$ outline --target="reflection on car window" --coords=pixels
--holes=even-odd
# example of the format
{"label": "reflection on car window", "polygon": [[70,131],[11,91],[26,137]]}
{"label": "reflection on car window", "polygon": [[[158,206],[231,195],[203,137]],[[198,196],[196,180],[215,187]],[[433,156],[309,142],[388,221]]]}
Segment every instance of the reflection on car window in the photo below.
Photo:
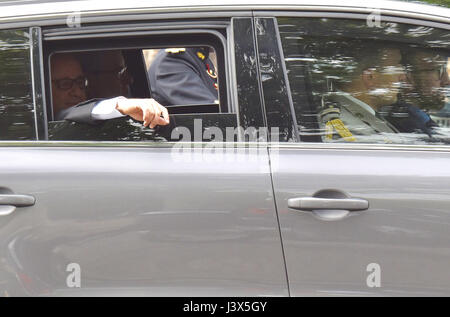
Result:
{"label": "reflection on car window", "polygon": [[450,144],[450,136],[448,96],[449,87],[448,66],[448,43],[442,30],[392,23],[385,23],[381,28],[367,26],[365,21],[320,19],[279,18],[278,22],[291,91],[295,110],[301,136],[316,135],[324,142],[404,143],[409,144]]}
{"label": "reflection on car window", "polygon": [[35,129],[34,112],[32,96],[30,56],[30,36],[28,30],[2,30],[0,33],[0,140],[31,140],[36,138]]}

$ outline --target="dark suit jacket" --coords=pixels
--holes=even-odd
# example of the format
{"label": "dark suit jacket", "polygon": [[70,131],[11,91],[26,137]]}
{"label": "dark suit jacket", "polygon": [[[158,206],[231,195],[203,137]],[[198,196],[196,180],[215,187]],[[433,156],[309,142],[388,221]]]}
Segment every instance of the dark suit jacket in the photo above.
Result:
{"label": "dark suit jacket", "polygon": [[91,115],[93,109],[98,102],[103,99],[91,99],[84,102],[78,104],[72,107],[62,110],[56,115],[55,119],[59,121],[60,120],[67,120],[82,123],[97,124],[103,121],[99,120],[93,120]]}
{"label": "dark suit jacket", "polygon": [[422,132],[428,134],[430,137],[433,133],[433,129],[438,126],[431,118],[428,114],[416,106],[406,103],[402,101],[398,101],[398,102],[392,105],[383,107],[377,112],[381,117],[390,123],[400,132],[412,133],[415,132]]}
{"label": "dark suit jacket", "polygon": [[[208,74],[208,67],[215,75],[215,70],[212,62],[208,57],[208,53],[200,48],[186,48],[185,51],[181,51],[176,53],[169,53],[162,49],[156,56],[149,69],[149,75],[152,97],[164,106],[176,105],[199,104],[213,104],[218,98],[218,93],[215,87],[217,83],[217,79]],[[196,53],[200,51],[206,58],[202,59]]]}

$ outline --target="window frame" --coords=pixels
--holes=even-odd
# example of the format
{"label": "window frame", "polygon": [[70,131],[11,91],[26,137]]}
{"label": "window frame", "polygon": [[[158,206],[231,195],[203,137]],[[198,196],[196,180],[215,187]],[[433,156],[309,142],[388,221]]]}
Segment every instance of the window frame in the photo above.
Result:
{"label": "window frame", "polygon": [[[44,69],[43,68],[50,65],[44,61],[45,56],[42,52],[46,41],[66,39],[108,37],[112,35],[118,37],[136,35],[180,34],[180,30],[185,34],[197,34],[202,33],[216,36],[221,42],[223,49],[223,69],[226,85],[226,90],[225,92],[228,109],[227,114],[236,114],[238,123],[240,121],[239,114],[238,100],[236,94],[237,85],[235,76],[240,76],[235,72],[234,45],[235,35],[233,34],[232,23],[233,16],[204,21],[202,20],[161,22],[161,19],[154,22],[144,22],[136,24],[123,24],[112,22],[105,24],[92,24],[85,28],[75,29],[64,27],[46,27],[43,29],[36,27],[36,51],[39,52],[39,58],[34,59],[35,77],[40,79],[41,97],[39,100],[36,113],[45,114],[36,116],[36,120],[39,121],[42,131],[38,140],[42,140],[48,142],[65,142],[49,140],[48,129],[48,119],[46,115],[46,111],[49,100],[49,90],[45,88],[46,71],[48,75],[48,68]],[[239,17],[250,15],[241,11],[237,16]],[[106,141],[87,141],[80,141],[81,142],[93,143]],[[118,143],[123,142],[136,142],[134,141],[113,141]],[[238,135],[238,142],[242,139],[241,135]],[[221,28],[222,35],[216,28]],[[40,59],[39,67],[35,67]],[[137,26],[141,28],[136,32]]]}
{"label": "window frame", "polygon": [[[223,29],[227,36],[222,38],[223,52],[225,61],[224,65],[227,81],[228,107],[230,111],[221,114],[228,115],[236,115],[237,124],[240,128],[233,143],[242,142],[249,143],[246,139],[248,135],[245,129],[249,128],[265,128],[266,124],[263,119],[260,88],[258,84],[257,69],[257,63],[252,64],[247,72],[252,73],[254,77],[250,76],[252,80],[248,80],[249,77],[245,77],[245,72],[237,71],[236,55],[240,58],[239,54],[243,52],[249,56],[254,56],[253,60],[256,61],[256,51],[254,39],[249,40],[240,33],[240,29],[235,32],[234,28],[236,19],[249,21],[252,28],[248,35],[253,36],[253,23],[251,17],[233,16],[226,22],[218,22],[207,24],[212,28],[217,28],[218,25],[227,27]],[[50,40],[59,40],[63,39],[67,36],[72,39],[77,38],[96,38],[100,31],[103,37],[107,37],[102,33],[108,30],[113,33],[124,30],[115,28],[108,24],[103,30],[93,26],[90,30],[84,30],[84,34],[68,29],[48,29],[45,31]],[[244,82],[249,83],[254,92],[252,96],[247,96],[247,91],[237,88]],[[158,30],[149,30],[155,34],[166,34],[168,25],[164,23],[164,26],[157,25]],[[264,130],[257,131],[256,139],[260,142],[264,142],[268,140]],[[192,23],[176,23],[173,27],[175,30],[186,25],[192,26]],[[188,117],[185,117],[178,121],[184,121],[189,127]],[[123,32],[116,35],[119,36],[126,36],[130,34]],[[144,29],[149,29],[149,25],[139,24]],[[229,122],[229,118],[225,116],[221,122]],[[111,142],[109,141],[91,141],[88,140],[80,142]],[[191,29],[184,29],[186,34],[192,33]],[[140,46],[132,47],[127,45],[127,48],[144,48]],[[248,47],[242,50],[241,47],[248,43]],[[148,30],[141,30],[138,32],[145,32],[149,35]],[[135,142],[133,141],[114,141],[117,142]],[[198,33],[198,29],[194,29],[194,34]],[[49,65],[47,65],[47,73],[49,73]],[[104,50],[105,46],[97,49]],[[212,118],[204,117],[207,121]],[[80,49],[75,49],[72,51],[80,51]],[[196,114],[190,116],[195,118]],[[49,141],[52,142],[62,142],[60,141]],[[210,33],[212,31],[204,31]],[[204,21],[201,22],[205,25]]]}
{"label": "window frame", "polygon": [[[173,39],[182,34],[195,37],[201,35],[210,36],[219,40],[223,48],[222,52],[224,65],[220,65],[221,70],[226,73],[219,75],[224,82],[222,91],[219,89],[219,97],[222,104],[224,105],[222,109],[229,108],[230,92],[228,88],[230,74],[228,74],[227,45],[225,37],[219,31],[212,29],[183,28],[182,30],[168,28],[167,30],[161,29],[155,30],[151,27],[146,27],[139,31],[134,30],[138,26],[127,26],[123,28],[115,28],[111,27],[106,30],[107,34],[95,32],[96,28],[88,30],[83,30],[82,34],[75,32],[67,31],[55,32],[54,30],[44,31],[44,42],[48,41],[49,50],[44,53],[45,77],[48,84],[50,69],[50,56],[55,53],[70,52],[97,51],[115,49],[146,49],[159,48],[165,44],[155,45],[145,45],[144,42],[151,42],[151,38],[146,39],[147,36],[156,36],[167,35]],[[102,45],[101,47],[89,48],[86,47],[92,46],[92,42],[85,45],[79,43],[84,39],[89,40],[104,39],[112,39],[115,41],[123,36],[125,44],[119,46],[117,45]],[[75,40],[76,45],[80,48],[74,49],[62,46],[62,49],[53,49],[51,41],[56,41],[68,40]],[[50,88],[48,85],[47,96],[51,96]],[[51,104],[50,98],[46,99],[47,104]],[[131,38],[135,36],[140,36],[137,39]],[[138,43],[142,42],[142,45],[134,43]]]}

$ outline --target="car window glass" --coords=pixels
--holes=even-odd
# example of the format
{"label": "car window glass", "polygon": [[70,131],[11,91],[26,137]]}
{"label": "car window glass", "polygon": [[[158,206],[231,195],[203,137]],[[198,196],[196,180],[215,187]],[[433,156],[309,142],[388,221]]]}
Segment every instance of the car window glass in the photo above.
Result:
{"label": "car window glass", "polygon": [[448,63],[449,51],[448,31],[427,27],[394,23],[382,23],[376,27],[361,20],[287,18],[278,18],[279,30],[294,108],[301,138],[312,135],[318,136],[321,142],[399,143],[408,144],[450,144],[450,117]]}
{"label": "car window glass", "polygon": [[28,30],[16,29],[18,30],[0,30],[0,140],[31,140],[36,138],[34,114],[33,97],[31,79],[30,52],[30,38]]}
{"label": "car window glass", "polygon": [[[215,48],[197,46],[182,48],[135,49],[65,52],[52,54],[49,59],[51,95],[51,106],[48,110],[53,119],[49,124],[49,140],[143,141],[177,141],[181,139],[185,141],[207,141],[215,138],[212,134],[203,135],[204,130],[210,128],[224,129],[220,133],[225,135],[225,127],[237,127],[237,116],[220,108],[219,97],[219,80]],[[79,105],[90,104],[120,96],[131,98],[153,98],[168,109],[171,118],[169,126],[159,126],[154,129],[144,128],[141,123],[128,117],[115,118],[93,123]],[[80,114],[65,116],[74,108],[79,108]],[[188,131],[189,135],[184,134],[180,135],[179,131]]]}

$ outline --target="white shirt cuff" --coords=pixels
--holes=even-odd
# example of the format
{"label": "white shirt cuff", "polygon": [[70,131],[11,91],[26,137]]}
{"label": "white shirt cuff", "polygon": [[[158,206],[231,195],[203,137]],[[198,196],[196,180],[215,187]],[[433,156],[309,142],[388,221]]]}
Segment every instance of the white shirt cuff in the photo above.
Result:
{"label": "white shirt cuff", "polygon": [[122,114],[115,108],[119,99],[126,99],[125,97],[121,96],[115,98],[103,100],[101,101],[95,106],[94,107],[92,111],[91,116],[93,120],[105,120],[117,118],[126,116]]}

